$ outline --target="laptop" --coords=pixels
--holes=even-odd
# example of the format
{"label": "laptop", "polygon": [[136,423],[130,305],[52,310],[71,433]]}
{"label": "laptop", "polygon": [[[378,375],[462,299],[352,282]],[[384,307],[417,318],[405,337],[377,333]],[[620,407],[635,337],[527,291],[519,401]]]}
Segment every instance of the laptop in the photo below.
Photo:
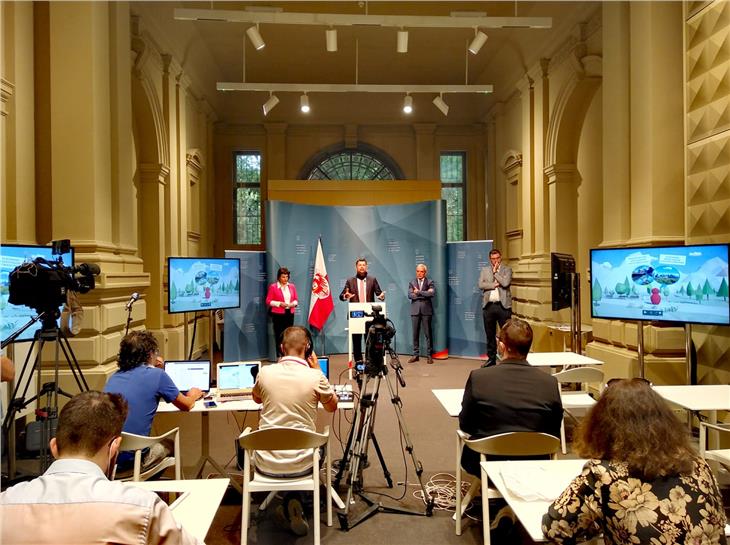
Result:
{"label": "laptop", "polygon": [[210,389],[210,380],[211,362],[208,360],[169,360],[165,362],[165,372],[169,375],[173,382],[181,392],[186,393],[193,387],[196,387],[207,393]]}
{"label": "laptop", "polygon": [[260,361],[246,361],[242,362],[222,362],[217,364],[217,396],[220,401],[244,400],[252,397],[252,390],[261,364]]}
{"label": "laptop", "polygon": [[324,375],[328,380],[328,382],[330,378],[329,373],[329,357],[325,356],[320,356],[322,357],[318,357],[318,362],[321,370]]}

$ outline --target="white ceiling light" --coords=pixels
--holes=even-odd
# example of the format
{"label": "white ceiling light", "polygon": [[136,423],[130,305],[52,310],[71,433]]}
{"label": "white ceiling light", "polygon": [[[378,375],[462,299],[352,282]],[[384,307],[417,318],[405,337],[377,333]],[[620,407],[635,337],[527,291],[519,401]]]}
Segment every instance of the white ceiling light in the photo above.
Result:
{"label": "white ceiling light", "polygon": [[255,49],[259,50],[265,47],[265,43],[259,31],[258,24],[248,28],[246,32]]}
{"label": "white ceiling light", "polygon": [[408,31],[402,30],[397,31],[397,53],[407,53],[408,49],[408,39],[409,35]]}
{"label": "white ceiling light", "polygon": [[270,93],[270,97],[263,105],[263,112],[265,116],[279,103],[278,97],[272,93]]}
{"label": "white ceiling light", "polygon": [[306,93],[305,93],[301,95],[300,100],[300,109],[302,113],[309,113],[310,111],[309,99]]}
{"label": "white ceiling light", "polygon": [[475,28],[475,34],[474,38],[467,49],[473,54],[476,55],[487,41],[488,37],[485,33]]}
{"label": "white ceiling light", "polygon": [[326,52],[335,52],[338,50],[337,37],[337,29],[327,29],[326,32]]}
{"label": "white ceiling light", "polygon": [[413,101],[412,97],[408,94],[407,94],[404,99],[403,106],[403,112],[407,114],[411,114],[413,111]]}
{"label": "white ceiling light", "polygon": [[434,98],[432,102],[441,112],[444,116],[448,116],[449,108],[448,103],[447,105],[443,99],[442,94],[440,94]]}

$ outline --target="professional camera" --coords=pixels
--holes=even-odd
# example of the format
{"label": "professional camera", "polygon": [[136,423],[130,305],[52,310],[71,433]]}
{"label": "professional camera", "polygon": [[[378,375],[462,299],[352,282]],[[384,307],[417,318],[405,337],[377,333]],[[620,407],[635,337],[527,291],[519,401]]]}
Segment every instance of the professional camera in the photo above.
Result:
{"label": "professional camera", "polygon": [[372,376],[376,375],[385,368],[385,354],[392,352],[391,345],[391,341],[396,334],[396,330],[391,320],[384,318],[381,305],[371,305],[372,313],[364,315],[373,319],[367,323],[365,368],[364,370],[368,375]]}
{"label": "professional camera", "polygon": [[97,264],[83,263],[74,267],[65,266],[60,255],[70,252],[70,240],[53,241],[52,250],[53,255],[58,256],[55,260],[50,260],[40,257],[22,264],[11,271],[9,275],[9,303],[16,305],[24,305],[33,309],[40,313],[45,312],[54,319],[58,316],[58,308],[66,302],[68,291],[86,293],[95,288],[95,278],[100,272],[100,268]]}

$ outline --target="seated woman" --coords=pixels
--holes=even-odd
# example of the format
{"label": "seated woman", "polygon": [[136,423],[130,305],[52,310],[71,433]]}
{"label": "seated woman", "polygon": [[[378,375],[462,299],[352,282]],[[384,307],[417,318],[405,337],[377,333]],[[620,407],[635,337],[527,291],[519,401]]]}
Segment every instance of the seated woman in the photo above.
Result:
{"label": "seated woman", "polygon": [[592,459],[585,464],[582,472],[552,504],[543,519],[543,532],[550,542],[571,544],[589,539],[602,533],[606,545],[726,544],[724,529],[726,520],[718,485],[708,465],[691,447],[685,428],[663,400],[643,378],[610,380],[601,398],[584,419],[577,432],[576,449],[579,456]]}

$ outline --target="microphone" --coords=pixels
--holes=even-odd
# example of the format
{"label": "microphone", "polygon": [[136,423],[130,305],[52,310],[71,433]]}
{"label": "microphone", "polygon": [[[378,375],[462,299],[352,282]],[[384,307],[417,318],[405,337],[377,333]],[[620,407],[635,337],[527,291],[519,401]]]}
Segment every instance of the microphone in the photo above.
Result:
{"label": "microphone", "polygon": [[130,297],[130,299],[126,305],[125,304],[125,309],[126,311],[130,311],[134,302],[138,300],[140,296],[138,292],[133,292]]}

